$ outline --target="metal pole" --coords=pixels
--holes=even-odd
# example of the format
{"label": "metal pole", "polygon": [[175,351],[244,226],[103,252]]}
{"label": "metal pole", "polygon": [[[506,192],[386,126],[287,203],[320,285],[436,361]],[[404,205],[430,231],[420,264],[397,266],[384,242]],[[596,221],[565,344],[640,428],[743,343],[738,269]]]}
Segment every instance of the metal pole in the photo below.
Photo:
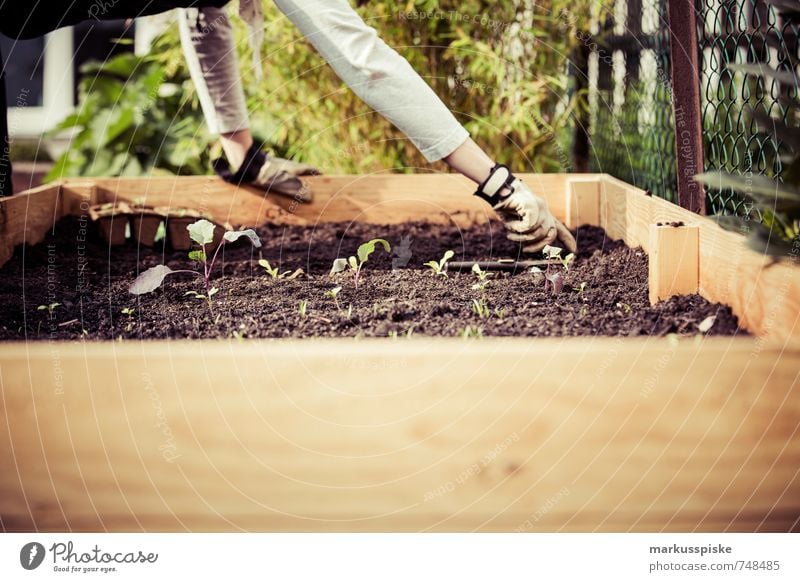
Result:
{"label": "metal pole", "polygon": [[678,201],[680,206],[699,214],[705,214],[706,206],[706,196],[704,188],[692,178],[704,170],[704,156],[699,84],[700,83],[698,38],[697,31],[697,12],[694,4],[695,0],[668,0],[670,31],[671,74],[675,120],[675,136],[676,144]]}

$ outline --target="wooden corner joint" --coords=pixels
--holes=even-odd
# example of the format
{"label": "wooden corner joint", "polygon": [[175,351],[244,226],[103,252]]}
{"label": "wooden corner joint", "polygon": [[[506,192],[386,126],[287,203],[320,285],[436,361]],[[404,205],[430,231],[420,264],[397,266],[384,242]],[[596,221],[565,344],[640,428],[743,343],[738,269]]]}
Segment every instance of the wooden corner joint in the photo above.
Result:
{"label": "wooden corner joint", "polygon": [[683,225],[682,223],[659,223],[650,225],[649,230],[650,251],[649,256],[649,298],[651,305],[674,296],[698,293],[699,287],[699,227]]}
{"label": "wooden corner joint", "polygon": [[566,184],[566,217],[565,224],[568,228],[573,229],[585,224],[600,226],[600,185],[601,179],[597,177],[588,178],[568,178]]}

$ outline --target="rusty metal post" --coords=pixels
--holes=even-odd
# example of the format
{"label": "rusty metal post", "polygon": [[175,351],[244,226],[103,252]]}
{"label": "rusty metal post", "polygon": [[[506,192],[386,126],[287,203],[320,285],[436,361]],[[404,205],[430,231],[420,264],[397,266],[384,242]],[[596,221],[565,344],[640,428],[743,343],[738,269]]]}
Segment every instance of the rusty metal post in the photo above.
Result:
{"label": "rusty metal post", "polygon": [[671,69],[676,147],[678,203],[684,208],[700,214],[705,214],[706,196],[704,188],[692,178],[704,170],[704,156],[700,99],[699,49],[697,31],[697,13],[694,0],[669,0],[669,14]]}

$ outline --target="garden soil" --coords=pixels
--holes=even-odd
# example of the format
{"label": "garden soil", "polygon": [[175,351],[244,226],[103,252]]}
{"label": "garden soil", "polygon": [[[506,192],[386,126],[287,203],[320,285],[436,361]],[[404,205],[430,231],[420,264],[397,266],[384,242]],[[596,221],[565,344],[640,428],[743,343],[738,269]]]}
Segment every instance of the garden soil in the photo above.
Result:
{"label": "garden soil", "polygon": [[[306,338],[317,337],[514,336],[537,337],[568,336],[653,336],[698,334],[713,321],[707,335],[745,334],[728,307],[711,303],[696,295],[675,297],[651,307],[648,300],[646,253],[607,238],[601,228],[581,227],[576,234],[580,250],[568,271],[550,266],[551,272],[562,272],[565,284],[558,295],[545,286],[543,273],[494,274],[483,290],[473,288],[478,278],[470,272],[437,276],[422,263],[440,259],[447,249],[455,251],[454,260],[532,259],[505,238],[501,225],[493,223],[467,228],[419,223],[384,226],[338,223],[312,227],[265,225],[257,230],[264,247],[255,250],[244,241],[224,249],[213,275],[213,285],[219,289],[211,305],[186,293],[203,291],[201,279],[186,275],[173,275],[154,293],[134,297],[127,289],[140,271],[164,263],[174,269],[199,268],[181,252],[138,246],[129,240],[124,246],[110,248],[89,225],[66,217],[41,244],[16,248],[14,257],[3,267],[0,288],[0,340],[120,340],[202,338]],[[379,247],[366,263],[357,290],[349,273],[329,277],[333,259],[354,254],[360,243],[380,236],[392,244],[391,254]],[[298,278],[271,279],[257,262],[262,257],[285,272],[304,271]],[[475,312],[474,299],[486,306],[483,317]],[[336,287],[342,287],[335,301],[325,293]]]}

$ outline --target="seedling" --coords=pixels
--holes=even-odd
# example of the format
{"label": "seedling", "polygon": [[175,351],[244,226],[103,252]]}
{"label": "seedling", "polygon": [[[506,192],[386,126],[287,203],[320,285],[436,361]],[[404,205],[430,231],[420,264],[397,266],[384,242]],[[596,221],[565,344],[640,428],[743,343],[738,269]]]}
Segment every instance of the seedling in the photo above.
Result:
{"label": "seedling", "polygon": [[479,298],[481,299],[472,299],[472,311],[482,319],[488,319],[491,315],[491,311],[484,297]]}
{"label": "seedling", "polygon": [[293,272],[288,270],[280,274],[280,268],[278,267],[273,268],[269,262],[263,258],[258,261],[259,266],[263,267],[271,278],[277,280],[286,278],[292,280],[304,273],[302,269],[298,269]]}
{"label": "seedling", "polygon": [[459,336],[465,339],[479,339],[483,338],[483,330],[481,327],[473,326],[467,326],[459,332]]}
{"label": "seedling", "polygon": [[585,281],[580,283],[579,287],[574,287],[573,289],[578,292],[579,297],[583,297],[584,293],[585,290],[587,286],[587,281],[586,283]]}
{"label": "seedling", "polygon": [[455,253],[451,250],[447,250],[439,261],[429,261],[423,264],[429,267],[432,271],[435,276],[442,276],[446,278],[448,277],[446,267],[448,261],[454,257]]}
{"label": "seedling", "polygon": [[210,277],[220,251],[226,244],[235,242],[243,237],[247,238],[253,246],[257,248],[261,247],[261,242],[256,233],[251,229],[225,232],[222,240],[209,262],[205,247],[213,242],[216,225],[205,219],[201,219],[187,226],[191,240],[201,247],[188,253],[189,260],[201,262],[202,271],[191,270],[187,269],[174,270],[164,265],[158,265],[141,273],[129,288],[129,292],[136,295],[150,293],[160,286],[168,275],[184,273],[202,277],[205,293],[190,291],[185,294],[197,299],[205,300],[212,311],[212,298],[218,291],[217,287],[212,287],[210,283]]}
{"label": "seedling", "polygon": [[135,309],[133,308],[126,307],[121,309],[121,314],[128,316],[128,320],[125,327],[125,332],[130,332],[133,328],[134,325],[133,316]]}
{"label": "seedling", "polygon": [[331,276],[342,272],[349,268],[352,273],[355,288],[358,289],[360,277],[363,268],[366,263],[378,244],[382,245],[386,252],[391,252],[390,244],[385,239],[373,239],[359,246],[357,250],[357,256],[350,256],[348,259],[338,258],[334,261],[330,274]]}
{"label": "seedling", "polygon": [[566,273],[568,270],[575,258],[574,253],[570,253],[564,257],[561,256],[563,248],[547,245],[543,248],[542,252],[549,260],[558,260],[562,265]]}
{"label": "seedling", "polygon": [[480,290],[482,293],[488,283],[488,278],[490,277],[491,273],[482,269],[477,263],[472,266],[472,271],[478,279],[477,283],[473,284],[471,288],[474,290]]}
{"label": "seedling", "polygon": [[[48,319],[52,319],[55,311],[57,307],[61,305],[60,303],[52,303],[44,305],[39,305],[37,308],[38,311],[47,311],[48,315]],[[37,335],[39,335],[41,331],[41,326],[43,322],[39,321],[37,332]]]}
{"label": "seedling", "polygon": [[324,292],[324,296],[333,300],[336,306],[338,312],[342,310],[338,301],[338,295],[342,289],[341,285]]}
{"label": "seedling", "polygon": [[38,311],[47,311],[49,316],[53,317],[52,316],[56,308],[62,304],[59,303],[49,303],[51,304],[43,305],[39,305],[37,308]]}
{"label": "seedling", "polygon": [[304,318],[307,317],[307,304],[308,304],[307,300],[300,300],[298,307],[298,312],[300,316]]}

